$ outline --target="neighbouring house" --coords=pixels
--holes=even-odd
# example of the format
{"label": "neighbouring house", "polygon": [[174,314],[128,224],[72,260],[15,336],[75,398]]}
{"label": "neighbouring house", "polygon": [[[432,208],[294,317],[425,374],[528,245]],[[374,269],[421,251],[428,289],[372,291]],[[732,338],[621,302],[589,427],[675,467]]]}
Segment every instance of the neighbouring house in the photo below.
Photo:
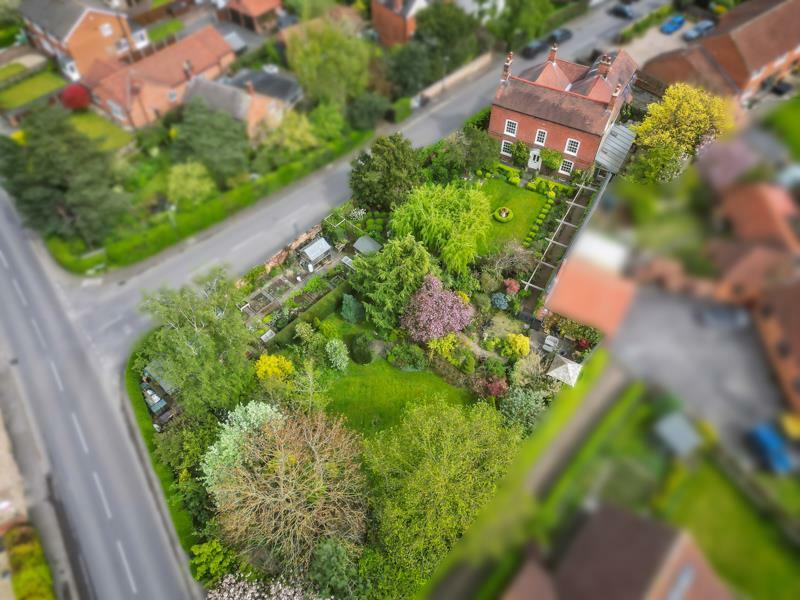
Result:
{"label": "neighbouring house", "polygon": [[215,2],[218,7],[218,16],[257,33],[266,33],[274,31],[277,27],[278,21],[278,14],[282,7],[282,0],[229,0],[225,3],[224,0]]}
{"label": "neighbouring house", "polygon": [[531,149],[545,149],[558,152],[562,156],[558,169],[559,174],[569,176],[576,169],[585,169],[593,165],[600,146],[611,130],[623,106],[632,96],[631,88],[637,67],[632,58],[623,50],[602,55],[589,67],[558,58],[556,44],[551,49],[545,61],[523,71],[517,76],[512,74],[513,53],[509,53],[503,69],[501,81],[494,96],[488,132],[500,143],[501,157],[510,157],[513,144],[520,140]]}
{"label": "neighbouring house", "polygon": [[250,80],[247,86],[243,89],[222,81],[213,81],[198,76],[189,81],[183,101],[188,103],[194,99],[200,99],[210,108],[228,114],[245,125],[249,136],[253,138],[261,131],[277,127],[282,120],[285,112],[289,107],[281,100],[259,93]]}
{"label": "neighbouring house", "polygon": [[776,185],[767,183],[740,184],[723,193],[717,215],[730,228],[733,235],[740,241],[745,243],[765,245],[795,255],[800,254],[800,214],[790,194],[784,189]]}
{"label": "neighbouring house", "polygon": [[708,35],[684,48],[662,54],[648,61],[642,68],[643,73],[659,80],[665,85],[677,82],[685,82],[702,87],[715,94],[734,98],[744,104],[760,90],[771,86],[800,64],[800,0],[750,0],[740,4],[722,16],[717,27]]}
{"label": "neighbouring house", "polygon": [[295,106],[303,97],[303,89],[293,74],[281,70],[273,65],[266,65],[259,70],[243,69],[239,71],[232,77],[224,77],[222,81],[243,90],[248,91],[252,88],[256,93],[269,98],[276,102],[280,109],[281,120],[285,111]]}
{"label": "neighbouring house", "polygon": [[234,60],[235,56],[230,46],[215,28],[209,25],[150,56],[129,65],[101,62],[97,64],[87,78],[87,85],[91,88],[94,104],[120,124],[136,128],[148,125],[183,103],[188,85],[196,76],[211,80],[219,77]]}
{"label": "neighbouring house", "polygon": [[748,244],[733,240],[713,239],[706,246],[706,253],[719,274],[713,286],[713,298],[720,302],[739,305],[748,308],[753,307],[764,289],[782,280],[793,271],[795,259],[786,252],[772,247],[756,244]]}
{"label": "neighbouring house", "polygon": [[23,0],[19,8],[31,43],[46,54],[56,59],[63,73],[72,81],[77,81],[85,76],[96,61],[114,62],[127,58],[137,50],[142,50],[149,45],[147,32],[130,21],[125,13],[110,8],[104,4],[87,0]]}
{"label": "neighbouring house", "polygon": [[278,44],[285,48],[288,44],[290,39],[296,35],[302,35],[306,30],[314,28],[325,22],[331,22],[336,24],[343,28],[348,34],[355,36],[360,35],[365,26],[364,20],[362,18],[360,12],[351,6],[336,4],[323,16],[290,25],[280,30],[275,37]]}

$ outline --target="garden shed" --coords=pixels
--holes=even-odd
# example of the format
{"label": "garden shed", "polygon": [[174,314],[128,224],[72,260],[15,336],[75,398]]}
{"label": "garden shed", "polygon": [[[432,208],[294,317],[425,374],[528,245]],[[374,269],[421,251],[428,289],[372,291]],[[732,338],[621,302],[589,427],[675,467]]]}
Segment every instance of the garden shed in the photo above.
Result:
{"label": "garden shed", "polygon": [[363,235],[355,241],[354,246],[353,246],[357,253],[367,256],[377,253],[383,246],[369,235]]}
{"label": "garden shed", "polygon": [[547,375],[552,378],[572,386],[576,384],[582,368],[582,365],[566,358],[560,355],[556,355],[547,374]]}
{"label": "garden shed", "polygon": [[324,237],[319,237],[301,249],[299,252],[301,262],[309,271],[313,271],[317,267],[329,259],[331,255],[332,247]]}
{"label": "garden shed", "polygon": [[654,430],[656,436],[673,455],[682,458],[689,456],[695,452],[701,445],[702,441],[696,429],[689,419],[682,412],[672,412],[656,422]]}

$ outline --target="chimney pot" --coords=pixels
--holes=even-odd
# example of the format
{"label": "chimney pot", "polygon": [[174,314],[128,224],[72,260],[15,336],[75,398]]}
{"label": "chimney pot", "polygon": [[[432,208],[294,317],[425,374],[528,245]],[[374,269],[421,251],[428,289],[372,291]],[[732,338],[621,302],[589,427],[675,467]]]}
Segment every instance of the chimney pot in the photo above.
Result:
{"label": "chimney pot", "polygon": [[600,59],[598,66],[598,73],[602,78],[606,78],[610,69],[611,64],[611,60],[608,55],[604,54]]}
{"label": "chimney pot", "polygon": [[619,100],[620,93],[621,93],[622,86],[619,82],[615,87],[608,105],[609,110],[613,111],[615,107]]}
{"label": "chimney pot", "polygon": [[248,94],[253,95],[255,94],[255,91],[254,86],[252,80],[247,80],[245,86],[246,84],[246,89]]}
{"label": "chimney pot", "polygon": [[504,63],[502,76],[501,81],[506,82],[509,78],[511,74],[511,70],[513,61],[513,52],[508,52],[505,63]]}
{"label": "chimney pot", "polygon": [[191,78],[193,74],[193,66],[190,60],[188,59],[184,62],[183,67],[184,73],[187,79],[191,79]]}
{"label": "chimney pot", "polygon": [[394,6],[394,10],[397,14],[401,12],[403,8],[404,0],[394,0],[393,4]]}
{"label": "chimney pot", "polygon": [[548,56],[548,61],[554,63],[556,62],[557,58],[557,56],[558,44],[554,42],[551,47]]}

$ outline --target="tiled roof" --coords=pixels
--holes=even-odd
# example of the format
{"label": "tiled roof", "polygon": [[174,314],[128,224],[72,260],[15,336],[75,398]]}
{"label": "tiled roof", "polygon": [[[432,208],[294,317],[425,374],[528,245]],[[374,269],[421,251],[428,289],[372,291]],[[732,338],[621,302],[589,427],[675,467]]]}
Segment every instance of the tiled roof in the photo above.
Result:
{"label": "tiled roof", "polygon": [[494,105],[601,136],[611,119],[615,118],[622,103],[610,110],[608,106],[617,83],[626,88],[635,73],[636,65],[626,52],[620,51],[610,55],[612,64],[605,78],[600,75],[598,62],[589,67],[558,59],[554,61],[547,60],[530,68],[500,84],[495,96]]}
{"label": "tiled roof", "polygon": [[129,108],[133,99],[135,88],[145,82],[169,88],[177,86],[187,79],[186,67],[190,66],[192,74],[202,73],[219,63],[224,57],[232,53],[232,49],[216,29],[209,25],[165,48],[135,63],[117,70],[97,82],[95,86],[104,92],[122,107]]}
{"label": "tiled roof", "polygon": [[776,185],[761,183],[741,185],[731,189],[723,196],[721,210],[723,217],[730,223],[735,235],[744,242],[769,244],[777,248],[796,254],[800,254],[800,239],[797,234],[800,223],[800,213],[787,191]]}
{"label": "tiled roof", "polygon": [[281,0],[230,0],[228,6],[233,9],[239,12],[256,18],[275,10],[281,6]]}
{"label": "tiled roof", "polygon": [[714,94],[724,96],[735,95],[738,90],[734,81],[726,74],[724,70],[702,46],[692,46],[659,55],[649,61],[643,66],[642,71],[646,74],[656,78],[667,85],[677,82],[683,82],[701,87]]}
{"label": "tiled roof", "polygon": [[210,109],[226,113],[240,121],[245,121],[252,99],[248,93],[237,87],[197,77],[188,84],[184,98],[187,103],[196,98],[201,99]]}
{"label": "tiled roof", "polygon": [[[800,303],[800,275],[767,289],[762,295],[757,313],[762,342],[777,374],[782,381],[784,390],[796,410],[800,410],[800,379],[793,379],[791,374],[800,372],[800,312],[797,308]],[[775,350],[780,342],[788,351],[781,357]]]}
{"label": "tiled roof", "polygon": [[23,0],[19,7],[19,12],[30,21],[61,40],[67,35],[83,14],[87,7],[76,0]]}

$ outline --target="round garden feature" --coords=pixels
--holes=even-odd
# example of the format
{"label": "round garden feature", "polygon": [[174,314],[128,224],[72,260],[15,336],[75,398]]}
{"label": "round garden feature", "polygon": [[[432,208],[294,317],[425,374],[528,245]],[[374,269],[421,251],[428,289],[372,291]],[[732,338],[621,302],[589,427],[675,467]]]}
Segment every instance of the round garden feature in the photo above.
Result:
{"label": "round garden feature", "polygon": [[493,216],[496,221],[503,223],[510,222],[513,218],[513,211],[507,207],[500,207],[494,211]]}

